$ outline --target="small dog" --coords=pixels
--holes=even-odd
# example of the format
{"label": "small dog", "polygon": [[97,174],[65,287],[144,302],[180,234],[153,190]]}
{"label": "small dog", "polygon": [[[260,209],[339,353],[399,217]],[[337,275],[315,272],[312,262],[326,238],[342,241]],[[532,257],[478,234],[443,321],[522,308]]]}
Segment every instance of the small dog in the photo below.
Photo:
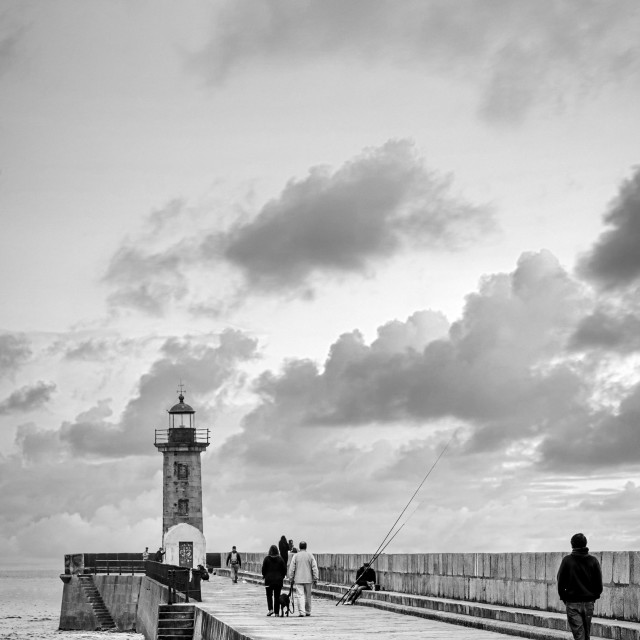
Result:
{"label": "small dog", "polygon": [[286,616],[289,617],[289,613],[294,611],[294,604],[291,595],[292,595],[293,587],[291,587],[289,593],[281,593],[279,597],[280,609],[280,616],[284,616],[286,610]]}

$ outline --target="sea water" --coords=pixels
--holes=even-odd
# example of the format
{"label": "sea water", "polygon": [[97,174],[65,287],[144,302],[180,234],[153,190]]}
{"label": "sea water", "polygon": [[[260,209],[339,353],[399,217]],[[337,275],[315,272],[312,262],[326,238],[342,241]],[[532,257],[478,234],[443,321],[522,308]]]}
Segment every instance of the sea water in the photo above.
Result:
{"label": "sea water", "polygon": [[59,577],[60,571],[29,569],[22,570],[0,570],[0,640],[97,640],[144,640],[144,635],[135,633],[119,633],[115,635],[109,632],[83,631],[59,631],[63,584]]}

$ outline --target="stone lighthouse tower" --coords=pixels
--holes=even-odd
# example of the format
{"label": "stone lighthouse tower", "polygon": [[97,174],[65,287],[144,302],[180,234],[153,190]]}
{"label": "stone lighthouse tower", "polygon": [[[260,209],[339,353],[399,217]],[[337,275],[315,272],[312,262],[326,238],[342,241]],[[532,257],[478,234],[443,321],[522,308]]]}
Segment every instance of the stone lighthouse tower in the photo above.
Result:
{"label": "stone lighthouse tower", "polygon": [[155,430],[155,446],[163,455],[163,546],[166,552],[165,561],[170,564],[189,567],[206,564],[206,544],[203,532],[201,463],[201,454],[209,445],[209,429],[195,429],[195,410],[184,402],[182,383],[179,392],[179,402],[168,411],[169,419],[169,429]]}

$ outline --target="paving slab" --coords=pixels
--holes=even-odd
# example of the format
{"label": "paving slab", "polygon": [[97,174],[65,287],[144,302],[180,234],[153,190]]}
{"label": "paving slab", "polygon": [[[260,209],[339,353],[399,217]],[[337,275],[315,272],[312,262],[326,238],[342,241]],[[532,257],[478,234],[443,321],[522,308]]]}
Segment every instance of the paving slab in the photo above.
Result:
{"label": "paving slab", "polygon": [[226,627],[235,630],[236,634],[223,634],[227,637],[242,637],[252,640],[297,640],[303,638],[311,640],[361,640],[363,636],[383,638],[387,640],[422,640],[439,639],[462,640],[502,640],[511,637],[504,634],[389,612],[359,605],[351,606],[336,606],[336,601],[314,597],[312,603],[312,615],[308,617],[298,617],[298,612],[288,617],[267,616],[267,605],[264,587],[240,581],[234,584],[228,577],[212,575],[209,581],[202,583],[202,602],[196,605],[210,614]]}

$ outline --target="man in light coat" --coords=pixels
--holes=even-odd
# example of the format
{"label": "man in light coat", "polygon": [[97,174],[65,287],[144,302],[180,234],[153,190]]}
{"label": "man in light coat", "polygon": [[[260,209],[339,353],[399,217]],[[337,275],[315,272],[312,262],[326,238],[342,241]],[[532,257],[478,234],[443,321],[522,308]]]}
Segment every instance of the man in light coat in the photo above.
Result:
{"label": "man in light coat", "polygon": [[290,581],[295,584],[295,596],[297,601],[298,615],[302,617],[311,615],[311,606],[312,586],[318,579],[318,569],[316,561],[313,555],[307,551],[307,544],[304,540],[299,543],[299,549],[298,553],[292,555],[288,576]]}

